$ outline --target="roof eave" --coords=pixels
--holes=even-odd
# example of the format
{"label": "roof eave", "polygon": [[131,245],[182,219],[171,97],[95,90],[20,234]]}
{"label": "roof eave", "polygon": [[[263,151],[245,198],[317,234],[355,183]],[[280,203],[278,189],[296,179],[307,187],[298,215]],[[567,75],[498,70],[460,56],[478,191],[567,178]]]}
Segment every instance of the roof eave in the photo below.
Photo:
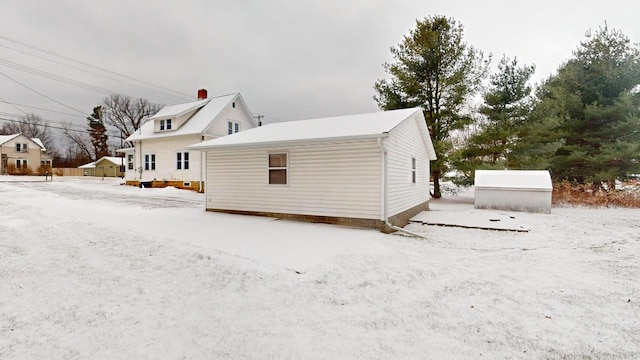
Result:
{"label": "roof eave", "polygon": [[195,144],[186,147],[189,149],[201,151],[221,149],[246,148],[273,147],[280,147],[290,145],[309,144],[313,144],[331,142],[349,142],[381,138],[385,138],[389,136],[388,132],[384,133],[341,137],[318,138],[304,139],[270,141],[231,144],[209,145]]}

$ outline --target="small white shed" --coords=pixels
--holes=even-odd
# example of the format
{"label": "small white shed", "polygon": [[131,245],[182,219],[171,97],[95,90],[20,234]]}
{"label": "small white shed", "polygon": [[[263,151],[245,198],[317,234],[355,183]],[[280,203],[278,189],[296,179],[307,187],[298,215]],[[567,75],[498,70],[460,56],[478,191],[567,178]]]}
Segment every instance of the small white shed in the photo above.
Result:
{"label": "small white shed", "polygon": [[390,224],[403,227],[411,217],[428,208],[430,163],[436,156],[421,108],[413,108],[367,114],[275,123],[192,145],[187,148],[206,152],[205,208],[210,211],[258,215],[306,221],[376,228],[391,232]]}
{"label": "small white shed", "polygon": [[526,212],[551,213],[552,184],[549,172],[545,170],[476,170],[475,175],[475,208],[484,209],[492,209],[518,211]]}

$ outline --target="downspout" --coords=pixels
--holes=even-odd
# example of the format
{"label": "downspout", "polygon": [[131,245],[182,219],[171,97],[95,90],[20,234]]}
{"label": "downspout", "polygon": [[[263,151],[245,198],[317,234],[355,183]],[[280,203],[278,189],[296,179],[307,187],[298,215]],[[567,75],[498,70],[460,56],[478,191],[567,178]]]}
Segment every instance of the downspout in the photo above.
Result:
{"label": "downspout", "polygon": [[384,221],[385,225],[394,230],[402,232],[408,234],[412,236],[421,238],[428,239],[427,237],[421,234],[407,230],[403,228],[394,225],[389,222],[388,213],[388,155],[387,150],[384,144],[384,138],[380,137],[378,140],[378,144],[380,147],[383,158],[383,213]]}
{"label": "downspout", "polygon": [[[199,151],[199,158],[200,156],[199,162],[200,172],[199,179],[200,177],[199,184],[199,192],[202,193],[204,192],[203,185],[203,171],[206,166],[206,156],[203,157],[204,153],[204,151]],[[205,140],[204,134],[200,134],[200,138],[201,142]]]}

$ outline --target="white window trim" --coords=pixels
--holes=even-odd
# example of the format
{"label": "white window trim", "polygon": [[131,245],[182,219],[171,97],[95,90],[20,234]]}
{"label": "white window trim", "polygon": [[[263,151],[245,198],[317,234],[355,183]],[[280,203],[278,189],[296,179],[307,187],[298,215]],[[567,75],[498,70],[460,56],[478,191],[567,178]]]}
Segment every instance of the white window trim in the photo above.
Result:
{"label": "white window trim", "polygon": [[173,128],[173,123],[171,118],[167,119],[166,118],[165,125],[165,131],[172,130]]}
{"label": "white window trim", "polygon": [[[176,152],[176,170],[190,170],[190,158],[189,151],[180,151]],[[180,168],[178,168],[178,154],[180,154],[180,158],[179,165],[180,163]],[[185,168],[185,164],[189,164],[189,168]],[[188,155],[189,159],[187,161],[185,155]]]}
{"label": "white window trim", "polygon": [[148,154],[144,154],[144,162],[143,167],[144,171],[155,171],[156,169],[156,162],[155,153],[146,153]]}
{"label": "white window trim", "polygon": [[134,156],[129,154],[128,156],[127,154],[127,170],[134,170]]}
{"label": "white window trim", "polygon": [[[238,121],[231,120],[227,120],[227,135],[235,134],[236,133],[241,131],[241,123]],[[229,125],[231,125],[231,134],[229,134]]]}
{"label": "white window trim", "polygon": [[[267,155],[267,185],[270,186],[283,187],[288,187],[290,182],[289,159],[289,152],[287,151],[275,151],[273,152],[269,152]],[[282,170],[282,169],[286,170],[286,183],[284,184],[271,184],[269,181],[269,171],[272,170]],[[273,168],[269,166],[269,156],[272,155],[279,155],[281,154],[285,154],[286,156],[286,166],[284,167],[273,167]]]}

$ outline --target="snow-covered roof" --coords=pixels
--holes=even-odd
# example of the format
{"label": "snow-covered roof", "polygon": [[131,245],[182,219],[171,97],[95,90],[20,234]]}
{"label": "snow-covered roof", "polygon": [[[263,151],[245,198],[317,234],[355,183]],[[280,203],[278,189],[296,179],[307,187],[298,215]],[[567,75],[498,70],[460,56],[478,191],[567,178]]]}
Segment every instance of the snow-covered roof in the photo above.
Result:
{"label": "snow-covered roof", "polygon": [[[6,135],[0,135],[0,145],[1,145],[23,134],[19,133],[18,134]],[[40,146],[42,150],[46,150],[43,144],[39,138],[30,138],[30,140],[31,140],[39,146]]]}
{"label": "snow-covered roof", "polygon": [[124,158],[120,157],[104,156],[103,157],[95,161],[95,165],[96,164],[103,161],[108,161],[116,165],[121,165],[121,163],[125,161]]}
{"label": "snow-covered roof", "polygon": [[[275,123],[270,124],[210,140],[189,146],[190,149],[204,149],[253,145],[265,145],[296,142],[306,142],[318,140],[369,138],[382,137],[404,121],[415,116],[424,124],[424,119],[420,108],[405,109],[363,114],[304,120]],[[425,142],[430,149],[426,149],[434,159],[435,153],[425,125],[423,136],[426,134]]]}
{"label": "snow-covered roof", "polygon": [[476,189],[488,188],[513,189],[552,190],[552,184],[550,174],[547,170],[477,170],[475,173],[475,179],[474,184]]}
{"label": "snow-covered roof", "polygon": [[131,147],[132,148],[127,148],[115,149],[116,153],[131,153],[135,151],[135,148]]}
{"label": "snow-covered roof", "polygon": [[1,145],[20,135],[22,134],[14,134],[12,135],[0,135],[0,145]]}
{"label": "snow-covered roof", "polygon": [[88,169],[95,168],[95,162],[91,162],[80,166],[78,166],[78,168],[83,169]]}
{"label": "snow-covered roof", "polygon": [[164,107],[154,115],[149,118],[149,120],[160,119],[174,117],[182,115],[191,111],[202,107],[206,105],[211,99],[198,100],[198,101],[180,104],[167,106]]}
{"label": "snow-covered roof", "polygon": [[39,138],[31,138],[31,140],[32,140],[42,148],[42,150],[46,150],[43,144]]}
{"label": "snow-covered roof", "polygon": [[[248,114],[251,121],[255,122],[239,92],[234,94],[226,95],[188,103],[169,106],[166,106],[153,116],[133,134],[126,139],[126,141],[132,141],[146,139],[167,137],[185,135],[200,134],[204,132],[219,115],[234,101],[239,102]],[[177,130],[162,132],[154,132],[154,119],[158,119],[170,117],[186,113],[199,107],[199,110],[193,115],[181,126]]]}

